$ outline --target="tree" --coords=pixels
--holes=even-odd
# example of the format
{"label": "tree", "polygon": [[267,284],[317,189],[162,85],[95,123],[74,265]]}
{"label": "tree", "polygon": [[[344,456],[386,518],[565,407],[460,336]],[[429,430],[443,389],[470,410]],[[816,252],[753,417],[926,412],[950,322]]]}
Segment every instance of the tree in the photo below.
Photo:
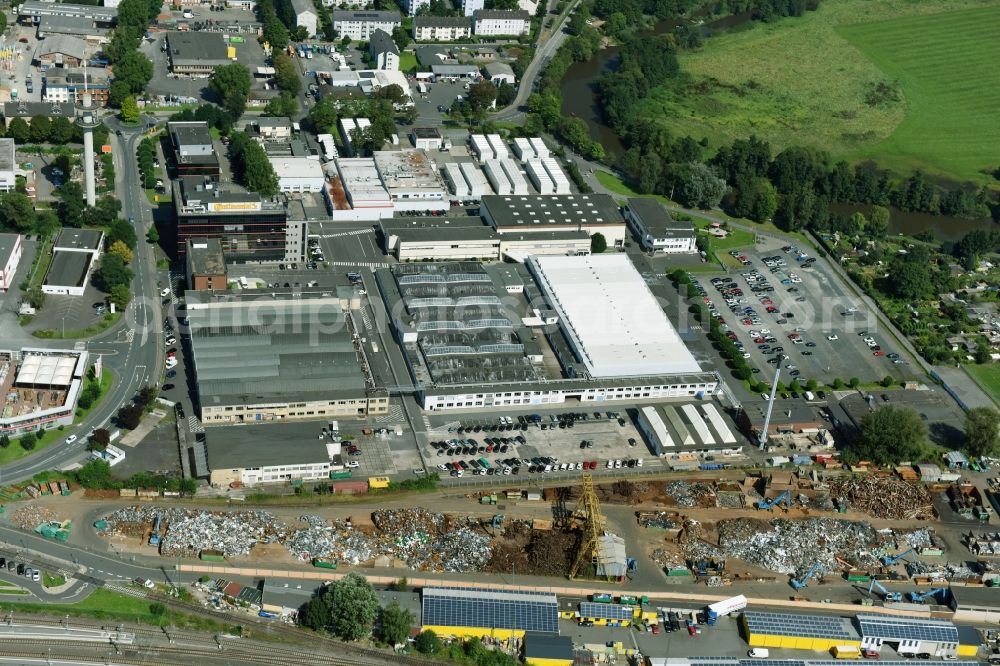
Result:
{"label": "tree", "polygon": [[330,624],[331,616],[331,607],[329,601],[329,591],[325,588],[321,594],[317,594],[299,608],[298,619],[301,626],[317,631],[324,629]]}
{"label": "tree", "polygon": [[478,111],[492,108],[497,98],[497,87],[490,81],[483,79],[476,83],[471,85],[467,94],[467,98],[473,110]]}
{"label": "tree", "polygon": [[280,90],[288,92],[294,96],[301,91],[301,79],[295,66],[290,57],[282,51],[275,51],[273,58],[273,64],[275,71],[274,79],[276,84]]}
{"label": "tree", "polygon": [[29,136],[31,141],[37,143],[44,143],[49,141],[50,136],[51,122],[47,116],[35,116],[30,122]]}
{"label": "tree", "polygon": [[113,83],[109,92],[109,103],[115,107],[120,107],[128,97],[141,93],[153,76],[153,63],[144,55],[136,50],[131,50],[123,55],[119,61],[115,63],[114,71],[115,75]]}
{"label": "tree", "polygon": [[118,420],[123,427],[129,430],[133,430],[137,428],[141,420],[143,413],[143,408],[138,405],[127,405],[120,408],[116,415]]}
{"label": "tree", "polygon": [[7,128],[7,137],[15,139],[15,143],[20,144],[26,143],[29,139],[30,133],[30,129],[27,122],[22,117],[16,117],[11,120]]}
{"label": "tree", "polygon": [[33,431],[28,431],[21,436],[19,442],[23,450],[30,451],[34,449],[38,441],[36,433]]}
{"label": "tree", "polygon": [[382,609],[379,625],[379,638],[388,645],[393,646],[405,643],[409,636],[414,622],[414,616],[410,610],[401,608],[395,599],[390,605]]}
{"label": "tree", "polygon": [[[105,219],[110,214],[111,219],[102,223],[108,226],[108,230],[106,234],[106,243],[113,244],[119,241],[123,242],[128,248],[134,250],[138,240],[133,226],[126,220],[121,219],[117,217],[117,209],[120,209],[122,203],[112,198],[108,204],[108,210],[101,214]],[[109,197],[102,197],[97,203],[96,209],[101,210],[103,202]]]}
{"label": "tree", "polygon": [[964,431],[966,436],[965,450],[972,456],[992,456],[1000,447],[1000,412],[990,407],[976,407],[969,410],[966,414]]}
{"label": "tree", "polygon": [[5,433],[0,434],[0,448],[5,449],[9,447],[11,442],[9,435]]}
{"label": "tree", "polygon": [[99,489],[107,486],[111,479],[111,469],[109,464],[103,460],[91,460],[82,466],[76,473],[77,481],[85,488]]}
{"label": "tree", "polygon": [[384,99],[393,104],[400,104],[405,101],[406,96],[402,88],[397,84],[391,84],[380,88],[371,96],[375,99]]}
{"label": "tree", "polygon": [[119,240],[110,245],[108,252],[119,256],[125,264],[130,264],[133,258],[133,252],[123,241]]}
{"label": "tree", "polygon": [[720,178],[705,164],[698,162],[691,162],[682,164],[669,164],[667,179],[672,191],[672,198],[689,207],[708,209],[717,206],[726,190],[726,182]]}
{"label": "tree", "polygon": [[85,208],[84,193],[80,184],[74,181],[66,181],[56,192],[60,200],[57,206],[57,214],[63,226],[78,228],[82,226],[82,220]]}
{"label": "tree", "polygon": [[893,261],[889,268],[889,278],[886,283],[889,293],[903,299],[912,300],[925,297],[930,294],[932,289],[931,270],[928,262],[915,260],[908,257],[902,257]]}
{"label": "tree", "polygon": [[229,112],[233,120],[237,120],[242,116],[246,106],[247,97],[252,85],[252,77],[247,67],[239,63],[232,63],[216,67],[211,76],[209,87],[211,91],[215,93],[221,101],[221,105]]}
{"label": "tree", "polygon": [[496,103],[498,107],[506,107],[512,104],[516,98],[517,90],[515,87],[506,82],[502,82],[497,89]]}
{"label": "tree", "polygon": [[18,192],[0,193],[0,228],[18,232],[30,231],[36,229],[38,222],[38,217],[35,212],[31,199],[25,195]]}
{"label": "tree", "polygon": [[234,169],[238,179],[245,187],[265,197],[274,196],[278,191],[278,180],[271,163],[263,149],[259,144],[243,132],[237,132],[233,135],[230,147]]}
{"label": "tree", "polygon": [[876,205],[872,207],[867,227],[868,236],[879,239],[886,236],[888,230],[890,219],[890,213],[888,209],[882,206]]}
{"label": "tree", "polygon": [[423,654],[436,654],[441,648],[441,641],[433,630],[425,629],[416,636],[414,644],[415,649]]}
{"label": "tree", "polygon": [[927,431],[925,423],[913,409],[895,405],[884,405],[862,419],[860,436],[848,447],[860,459],[870,460],[880,465],[894,464],[904,461],[918,459],[925,450],[927,439]]}
{"label": "tree", "polygon": [[156,244],[155,243],[159,242],[160,237],[155,225],[151,225],[147,233],[147,242]]}
{"label": "tree", "polygon": [[49,139],[52,144],[62,145],[68,143],[75,137],[75,128],[68,118],[60,116],[52,120],[49,133]]}
{"label": "tree", "polygon": [[125,309],[131,301],[132,293],[130,287],[122,284],[119,284],[112,287],[109,296],[109,301],[114,304],[117,310],[121,311]]}
{"label": "tree", "polygon": [[607,248],[607,242],[605,236],[599,232],[592,235],[591,240],[591,253],[596,254],[605,252]]}
{"label": "tree", "polygon": [[295,95],[286,91],[281,91],[279,95],[271,99],[265,107],[264,114],[273,117],[283,117],[292,118],[297,115],[299,108],[298,102]]}
{"label": "tree", "polygon": [[331,610],[331,625],[335,634],[342,639],[352,641],[361,639],[370,633],[379,607],[375,592],[364,576],[352,572],[332,585],[333,603]]}
{"label": "tree", "polygon": [[105,253],[100,259],[98,268],[94,273],[94,283],[101,289],[107,293],[111,293],[116,286],[123,286],[127,287],[131,282],[133,276],[132,272],[125,264],[122,258],[118,255],[109,253]]}
{"label": "tree", "polygon": [[140,112],[135,97],[131,95],[122,100],[121,111],[123,122],[130,124],[136,124],[139,122]]}
{"label": "tree", "polygon": [[395,26],[392,31],[392,39],[400,50],[404,49],[410,44],[412,40],[409,33],[405,29],[400,26]]}
{"label": "tree", "polygon": [[164,604],[159,602],[155,602],[151,604],[150,603],[149,608],[150,614],[156,617],[159,617],[165,614],[166,608]]}
{"label": "tree", "polygon": [[851,377],[849,381],[849,386],[852,388],[857,388],[860,384],[860,379],[857,377]]}
{"label": "tree", "polygon": [[324,98],[309,110],[308,117],[310,121],[317,133],[324,133],[335,127],[339,117],[339,113],[336,105],[332,99],[328,98]]}

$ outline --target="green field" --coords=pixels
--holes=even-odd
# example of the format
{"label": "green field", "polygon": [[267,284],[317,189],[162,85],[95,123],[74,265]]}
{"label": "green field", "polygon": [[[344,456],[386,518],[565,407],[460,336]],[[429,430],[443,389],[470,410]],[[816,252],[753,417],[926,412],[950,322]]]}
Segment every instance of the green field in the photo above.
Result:
{"label": "green field", "polygon": [[[986,179],[982,171],[1000,165],[1000,131],[994,124],[994,111],[1000,104],[1000,41],[1000,3],[983,0],[824,0],[818,11],[770,23],[756,23],[709,39],[701,50],[681,55],[681,68],[691,78],[682,94],[662,87],[653,91],[640,107],[645,114],[662,119],[676,133],[708,138],[713,147],[754,134],[768,139],[777,150],[790,144],[811,145],[848,160],[871,158],[901,173],[919,167],[928,172],[965,179]],[[879,84],[898,96],[873,94]]]}
{"label": "green field", "polygon": [[964,366],[967,373],[975,379],[980,385],[988,393],[995,403],[1000,404],[1000,365],[994,364],[985,364],[983,365],[968,365]]}

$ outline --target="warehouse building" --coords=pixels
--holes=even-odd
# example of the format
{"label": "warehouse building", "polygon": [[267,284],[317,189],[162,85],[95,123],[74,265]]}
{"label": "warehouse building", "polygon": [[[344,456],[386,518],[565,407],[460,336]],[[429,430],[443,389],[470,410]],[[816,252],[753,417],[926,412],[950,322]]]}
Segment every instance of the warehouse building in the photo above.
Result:
{"label": "warehouse building", "polygon": [[14,281],[17,269],[23,253],[23,247],[22,236],[18,234],[0,233],[0,291],[6,293]]}
{"label": "warehouse building", "polygon": [[834,616],[815,616],[786,613],[754,612],[746,611],[740,619],[749,645],[753,647],[799,649],[804,650],[829,651],[836,646],[850,646],[861,649],[861,636],[848,619]]}
{"label": "warehouse building", "polygon": [[642,277],[625,254],[579,257],[530,257],[528,265],[547,302],[558,314],[562,330],[591,377],[603,377],[693,373],[701,372],[700,367],[677,333]]}
{"label": "warehouse building", "polygon": [[76,106],[70,102],[63,103],[31,102],[20,100],[13,102],[4,102],[3,111],[5,123],[8,127],[14,118],[21,118],[27,121],[39,117],[45,117],[51,120],[61,117],[74,121],[76,114]]}
{"label": "warehouse building", "polygon": [[230,64],[227,44],[222,34],[217,32],[193,31],[169,32],[166,37],[166,43],[171,73],[208,78],[215,67]]}
{"label": "warehouse building", "polygon": [[525,632],[523,644],[523,657],[527,666],[571,666],[574,662],[574,645],[571,637],[531,632]]}
{"label": "warehouse building", "polygon": [[959,656],[975,656],[979,648],[978,636],[973,644],[961,645],[958,627],[949,621],[929,618],[899,617],[880,615],[858,615],[856,619],[862,638],[860,647],[877,651],[885,644],[889,644],[902,656],[928,655],[932,657],[953,659]]}
{"label": "warehouse building", "polygon": [[374,151],[373,157],[381,182],[391,199],[395,213],[418,212],[447,212],[450,207],[450,201],[444,186],[436,170],[424,151],[413,149],[406,149],[395,151]]}
{"label": "warehouse building", "polygon": [[993,588],[985,587],[954,586],[950,588],[951,594],[951,606],[955,613],[955,620],[980,624],[994,624],[1000,622],[1000,592]]}
{"label": "warehouse building", "polygon": [[320,425],[305,428],[306,424],[273,423],[260,426],[254,437],[248,437],[245,427],[228,426],[209,429],[204,435],[210,484],[218,489],[234,483],[250,486],[271,483],[285,483],[293,480],[312,481],[329,479],[333,460],[340,467],[340,441],[333,442],[329,437],[318,437]]}
{"label": "warehouse building", "polygon": [[697,252],[696,239],[696,232],[692,222],[675,220],[660,202],[651,198],[629,198],[624,209],[624,217],[632,227],[636,236],[645,250],[656,253],[672,254],[693,253]]}
{"label": "warehouse building", "polygon": [[580,624],[613,627],[627,627],[631,625],[634,617],[635,611],[633,607],[624,605],[587,602],[580,603],[579,620]]}
{"label": "warehouse building", "polygon": [[29,0],[17,6],[18,19],[22,24],[37,25],[43,17],[49,16],[74,18],[91,19],[99,26],[105,29],[113,27],[117,20],[117,8],[112,7],[49,2],[34,0]]}
{"label": "warehouse building", "polygon": [[624,244],[626,229],[625,221],[614,199],[604,194],[570,194],[566,195],[526,195],[522,196],[506,195],[490,195],[481,197],[480,215],[501,234],[513,232],[528,233],[539,231],[585,231],[591,236],[600,232],[605,238],[609,247],[618,247]]}
{"label": "warehouse building", "polygon": [[63,228],[53,245],[51,261],[42,288],[44,294],[82,296],[85,292],[88,281],[103,247],[104,232],[100,230],[90,229]]}
{"label": "warehouse building", "polygon": [[[815,433],[827,427],[826,422],[821,419],[816,410],[807,403],[799,400],[781,400],[774,406],[768,426],[768,435],[788,433]],[[768,400],[749,400],[742,403],[743,408],[740,414],[740,426],[752,439],[759,440],[767,414]]]}
{"label": "warehouse building", "polygon": [[382,182],[373,158],[335,158],[336,175],[332,176],[329,186],[329,193],[333,208],[332,217],[334,221],[360,221],[375,222],[381,219],[393,217],[395,211],[392,199]]}
{"label": "warehouse building", "polygon": [[665,457],[670,454],[713,451],[729,455],[741,454],[743,445],[734,433],[735,427],[718,409],[714,403],[707,402],[697,405],[690,404],[678,405],[674,404],[646,405],[638,409],[637,425],[654,454]]}
{"label": "warehouse building", "polygon": [[95,45],[106,43],[109,30],[99,19],[88,17],[64,16],[40,16],[37,23],[37,37],[41,39],[56,35],[66,35],[83,38],[88,44]]}
{"label": "warehouse building", "polygon": [[584,231],[542,231],[527,233],[506,233],[500,236],[500,249],[502,258],[521,263],[525,262],[529,256],[555,255],[560,256],[584,256],[590,254],[591,244],[591,237]]}
{"label": "warehouse building", "polygon": [[260,293],[253,289],[239,292],[186,292],[185,296],[202,420],[206,425],[257,423],[281,420],[311,420],[344,417],[361,418],[388,413],[388,395],[371,374],[363,351],[353,338],[351,324],[339,297],[320,288],[283,293]]}
{"label": "warehouse building", "polygon": [[185,263],[186,273],[186,283],[190,289],[198,291],[203,290],[223,290],[227,288],[228,282],[225,257],[220,240],[216,238],[204,238],[195,240],[190,239],[186,241]]}
{"label": "warehouse building", "polygon": [[72,425],[75,413],[76,403],[88,369],[89,352],[84,351],[49,349],[25,348],[18,350],[0,350],[0,393],[3,402],[0,411],[0,433],[13,437],[31,431],[36,431]]}
{"label": "warehouse building", "polygon": [[421,624],[423,630],[431,630],[440,636],[467,638],[485,638],[504,640],[514,637],[523,638],[526,633],[558,635],[558,603],[555,594],[542,592],[495,591],[482,588],[424,587],[421,596]]}
{"label": "warehouse building", "polygon": [[417,150],[439,150],[443,148],[443,139],[439,129],[431,127],[416,127],[411,130],[411,140]]}
{"label": "warehouse building", "polygon": [[65,35],[57,35],[42,40],[37,45],[34,56],[34,61],[40,65],[47,65],[53,67],[80,67],[85,60],[87,44],[82,40],[76,37]]}
{"label": "warehouse building", "polygon": [[305,192],[323,192],[326,184],[324,172],[319,160],[306,157],[283,157],[270,157],[269,160],[278,179],[279,191],[288,193]]}
{"label": "warehouse building", "polygon": [[307,223],[305,219],[294,218],[289,214],[284,197],[266,198],[233,185],[221,186],[207,178],[183,177],[173,181],[173,202],[177,225],[177,253],[182,257],[186,254],[187,242],[209,238],[219,238],[227,262],[299,262],[303,260],[306,246]]}
{"label": "warehouse building", "polygon": [[431,217],[382,219],[379,223],[380,234],[384,243],[385,253],[394,255],[399,261],[416,261],[433,260],[440,261],[473,260],[496,261],[500,255],[500,236],[479,218],[473,217]]}

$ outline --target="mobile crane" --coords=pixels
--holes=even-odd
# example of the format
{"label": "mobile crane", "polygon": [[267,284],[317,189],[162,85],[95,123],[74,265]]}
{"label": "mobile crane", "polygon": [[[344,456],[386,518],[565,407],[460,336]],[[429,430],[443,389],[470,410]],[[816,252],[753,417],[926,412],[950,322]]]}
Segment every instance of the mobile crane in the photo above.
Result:
{"label": "mobile crane", "polygon": [[869,596],[871,596],[873,588],[877,588],[882,593],[883,597],[886,602],[903,602],[903,595],[899,592],[890,592],[879,582],[873,578],[868,589]]}
{"label": "mobile crane", "polygon": [[787,508],[792,504],[790,491],[786,490],[774,498],[769,500],[764,499],[757,502],[756,507],[759,510],[771,510],[775,505],[780,505],[783,500]]}
{"label": "mobile crane", "polygon": [[891,566],[895,564],[911,555],[916,555],[915,550],[911,548],[897,555],[885,555],[882,559],[883,564],[887,566]]}
{"label": "mobile crane", "polygon": [[918,603],[923,603],[929,599],[940,600],[947,594],[949,588],[938,588],[925,592],[914,591],[909,593],[910,602]]}
{"label": "mobile crane", "polygon": [[810,569],[801,579],[792,579],[790,582],[791,586],[796,590],[800,590],[806,587],[811,578],[815,575],[822,576],[824,572],[824,565],[820,562],[816,562]]}

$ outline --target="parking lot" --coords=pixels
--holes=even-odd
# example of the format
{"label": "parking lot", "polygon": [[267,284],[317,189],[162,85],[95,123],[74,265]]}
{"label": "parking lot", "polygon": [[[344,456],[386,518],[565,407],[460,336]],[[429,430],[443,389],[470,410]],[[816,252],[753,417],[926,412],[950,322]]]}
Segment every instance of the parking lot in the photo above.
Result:
{"label": "parking lot", "polygon": [[[528,475],[589,470],[628,469],[661,465],[660,461],[651,454],[626,411],[566,411],[545,414],[522,414],[479,419],[467,418],[437,427],[428,432],[430,448],[426,455],[429,464],[436,466],[440,472],[454,477],[470,475]],[[488,464],[480,464],[483,458]]]}
{"label": "parking lot", "polygon": [[741,348],[759,380],[770,381],[777,367],[781,367],[782,381],[788,383],[796,378],[803,384],[810,379],[828,383],[839,377],[846,382],[855,376],[864,382],[878,381],[888,375],[898,379],[907,375],[906,362],[877,329],[877,320],[848,294],[845,287],[826,272],[823,263],[796,247],[772,240],[761,244],[753,251],[732,251],[733,257],[741,263],[741,270],[725,276],[697,278],[704,300],[729,337]]}

